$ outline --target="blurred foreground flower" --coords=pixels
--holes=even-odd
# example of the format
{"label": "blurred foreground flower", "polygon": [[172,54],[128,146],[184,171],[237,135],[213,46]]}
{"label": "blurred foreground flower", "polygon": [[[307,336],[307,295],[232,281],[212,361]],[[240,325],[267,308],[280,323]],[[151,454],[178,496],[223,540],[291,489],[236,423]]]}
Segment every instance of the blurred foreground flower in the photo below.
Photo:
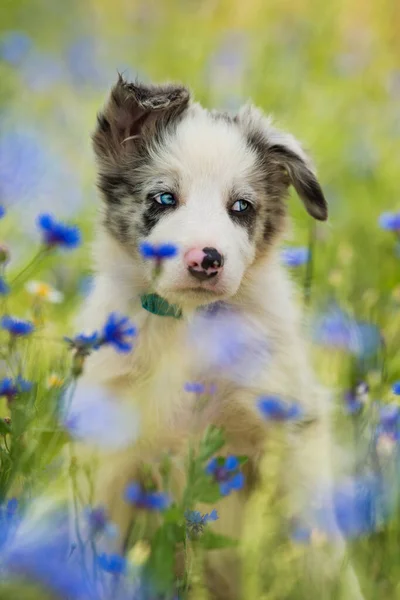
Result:
{"label": "blurred foreground flower", "polygon": [[64,300],[64,295],[59,291],[54,288],[47,283],[34,280],[32,280],[26,283],[25,287],[28,292],[39,300],[46,301],[52,303],[60,303]]}
{"label": "blurred foreground flower", "polygon": [[205,375],[209,378],[214,374],[240,384],[246,384],[251,383],[261,370],[267,367],[271,351],[271,347],[263,332],[256,328],[244,315],[221,302],[217,302],[202,310],[199,310],[189,325],[188,340],[195,354],[198,379]]}
{"label": "blurred foreground flower", "polygon": [[299,405],[293,402],[286,402],[277,397],[271,396],[269,397],[261,397],[258,402],[258,407],[262,415],[266,420],[279,421],[285,421],[299,419],[302,415],[302,411]]}
{"label": "blurred foreground flower", "polygon": [[215,482],[219,484],[220,491],[221,495],[225,496],[229,495],[232,491],[238,491],[244,487],[245,479],[243,473],[240,472],[240,460],[235,456],[231,455],[225,458],[219,457],[214,457],[208,464],[206,468],[206,473],[212,476]]}
{"label": "blurred foreground flower", "polygon": [[25,32],[19,31],[7,31],[0,39],[0,58],[14,67],[19,65],[26,57],[32,48],[32,40]]}
{"label": "blurred foreground flower", "polygon": [[344,399],[344,405],[345,411],[349,414],[356,414],[361,411],[364,406],[368,401],[369,385],[365,382],[361,382],[355,386],[354,389],[345,392]]}
{"label": "blurred foreground flower", "polygon": [[5,378],[0,381],[0,396],[6,397],[8,402],[10,402],[16,398],[19,395],[30,391],[32,387],[32,383],[23,379],[23,378],[19,376],[14,380],[10,378]]}
{"label": "blurred foreground flower", "polygon": [[179,251],[175,245],[169,243],[159,244],[152,244],[148,242],[142,242],[139,247],[140,252],[144,259],[153,259],[157,261],[160,261],[164,259],[171,258],[175,257]]}
{"label": "blurred foreground flower", "polygon": [[143,540],[139,540],[139,541],[135,543],[131,550],[128,553],[128,562],[135,567],[139,567],[145,564],[149,558],[151,553],[151,546],[147,541]]}
{"label": "blurred foreground flower", "polygon": [[315,497],[307,518],[305,522],[297,522],[293,531],[293,539],[299,542],[308,543],[317,537],[321,540],[324,536],[328,539],[334,539],[340,534],[347,538],[355,538],[366,535],[379,529],[388,516],[387,511],[387,496],[385,488],[379,476],[370,475],[350,477],[340,481],[330,490],[315,492]]}
{"label": "blurred foreground flower", "polygon": [[131,504],[135,505],[138,508],[154,511],[164,511],[170,505],[171,501],[170,497],[165,492],[147,491],[138,482],[134,482],[126,488],[125,495],[125,500]]}
{"label": "blurred foreground flower", "polygon": [[378,327],[370,323],[354,320],[345,313],[338,307],[332,306],[328,311],[316,320],[313,333],[314,339],[317,343],[328,347],[347,351],[361,358],[367,358],[374,355],[381,347],[382,343],[382,337]]}
{"label": "blurred foreground flower", "polygon": [[0,219],[1,219],[5,216],[6,212],[5,208],[3,207],[5,206],[0,205]]}
{"label": "blurred foreground flower", "polygon": [[127,563],[126,558],[118,554],[108,554],[104,553],[99,556],[97,560],[99,565],[101,569],[110,574],[117,575],[125,573],[127,568]]}
{"label": "blurred foreground flower", "polygon": [[10,293],[10,289],[9,285],[5,282],[4,278],[0,276],[0,295],[3,296],[7,295]]}
{"label": "blurred foreground flower", "polygon": [[15,338],[28,336],[30,334],[34,331],[34,325],[30,322],[6,315],[2,317],[0,324],[1,328],[9,332],[10,336]]}
{"label": "blurred foreground flower", "polygon": [[101,506],[95,508],[87,507],[84,511],[84,516],[89,532],[89,537],[92,538],[102,535],[109,538],[114,538],[117,534],[117,527],[109,521],[105,508]]}
{"label": "blurred foreground flower", "polygon": [[400,406],[393,404],[388,404],[380,407],[379,412],[379,422],[377,428],[376,433],[378,437],[381,435],[390,436],[396,442],[400,440]]}
{"label": "blurred foreground flower", "polygon": [[93,583],[85,576],[81,565],[74,561],[68,559],[70,553],[69,536],[69,522],[67,514],[50,512],[48,505],[40,509],[41,515],[35,514],[35,507],[33,507],[31,516],[20,519],[17,526],[2,547],[0,551],[0,561],[2,568],[2,582],[21,579],[26,582],[43,586],[46,592],[51,592],[59,598],[71,600],[85,600],[95,598]]}
{"label": "blurred foreground flower", "polygon": [[295,267],[300,266],[308,262],[310,258],[310,253],[308,248],[304,247],[300,247],[296,248],[286,248],[282,249],[281,254],[281,259],[284,265],[291,267]]}
{"label": "blurred foreground flower", "polygon": [[54,388],[60,388],[64,385],[65,381],[65,379],[56,373],[50,373],[48,377],[47,378],[47,388],[51,389]]}
{"label": "blurred foreground flower", "polygon": [[55,220],[53,216],[49,214],[41,214],[38,218],[38,226],[42,234],[42,240],[44,245],[49,249],[57,247],[61,247],[67,249],[73,249],[80,245],[81,239],[81,235],[78,226],[70,226],[62,223]]}
{"label": "blurred foreground flower", "polygon": [[61,422],[73,438],[91,443],[99,447],[114,450],[125,448],[135,441],[139,433],[139,419],[137,411],[131,405],[116,402],[109,391],[100,386],[96,386],[80,383],[75,391],[69,404],[67,399],[68,391],[66,391],[62,411]]}
{"label": "blurred foreground flower", "polygon": [[394,213],[384,212],[379,218],[379,224],[383,229],[396,232],[396,233],[400,233],[400,213]]}

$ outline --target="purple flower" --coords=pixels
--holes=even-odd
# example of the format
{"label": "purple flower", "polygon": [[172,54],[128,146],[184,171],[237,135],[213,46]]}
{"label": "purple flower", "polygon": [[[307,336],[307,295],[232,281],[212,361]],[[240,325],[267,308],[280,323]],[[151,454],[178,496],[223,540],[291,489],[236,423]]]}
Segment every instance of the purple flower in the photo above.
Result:
{"label": "purple flower", "polygon": [[95,508],[87,507],[84,511],[84,517],[88,526],[89,537],[94,538],[98,536],[104,536],[110,539],[114,538],[117,534],[117,527],[108,520],[107,513],[104,507],[100,506]]}
{"label": "purple flower", "polygon": [[18,66],[25,59],[32,47],[32,40],[28,35],[21,31],[9,31],[3,35],[0,41],[0,58],[6,62],[13,66]]}
{"label": "purple flower", "polygon": [[185,511],[186,526],[190,534],[197,534],[202,532],[206,524],[211,521],[215,521],[218,519],[218,515],[217,510],[213,509],[210,513],[202,514],[198,511]]}
{"label": "purple flower", "polygon": [[23,379],[23,378],[19,376],[14,380],[10,378],[5,378],[0,381],[0,396],[6,397],[8,402],[12,401],[15,397],[22,393],[25,393],[30,391],[32,387],[32,383]]}
{"label": "purple flower", "polygon": [[100,341],[98,333],[96,332],[90,334],[79,334],[73,338],[64,337],[65,340],[70,346],[72,348],[82,355],[89,354],[91,350],[97,350],[100,346]]}
{"label": "purple flower", "polygon": [[163,244],[152,244],[148,242],[142,242],[139,246],[140,254],[146,259],[154,259],[158,261],[168,258],[172,258],[176,256],[178,252],[177,247],[172,244],[167,243]]}
{"label": "purple flower", "polygon": [[206,468],[206,473],[212,476],[215,482],[219,484],[220,491],[221,495],[225,496],[229,495],[232,491],[239,490],[244,487],[245,479],[243,473],[239,472],[240,462],[236,456],[231,455],[225,458],[219,457],[214,457],[208,464]]}
{"label": "purple flower", "polygon": [[102,333],[101,340],[101,344],[108,344],[114,346],[119,352],[130,352],[133,346],[132,341],[128,338],[133,338],[136,334],[136,328],[133,326],[128,317],[123,317],[113,313],[109,315],[109,316]]}
{"label": "purple flower", "polygon": [[381,346],[382,342],[382,337],[378,327],[372,324],[352,319],[338,307],[333,305],[327,312],[317,319],[314,330],[314,338],[317,343],[328,347],[350,352],[360,358],[367,358],[375,355]]}
{"label": "purple flower", "polygon": [[99,556],[97,560],[99,565],[101,569],[109,573],[116,575],[125,573],[127,567],[127,563],[126,559],[122,556],[118,554],[108,554],[104,553]]}
{"label": "purple flower", "polygon": [[288,248],[282,249],[281,254],[281,258],[284,265],[288,267],[295,267],[300,266],[308,262],[310,258],[310,253],[308,249],[309,248],[301,247],[296,248],[292,247],[293,248]]}
{"label": "purple flower", "polygon": [[248,385],[267,366],[271,353],[271,346],[266,336],[241,314],[225,303],[219,302],[198,311],[189,325],[188,341],[194,353],[199,378],[223,377],[241,385]]}
{"label": "purple flower", "polygon": [[387,490],[382,480],[373,474],[369,475],[351,477],[341,480],[331,489],[325,489],[316,490],[314,494],[314,501],[306,519],[296,519],[292,536],[298,542],[306,543],[311,542],[314,534],[330,539],[334,539],[341,535],[347,538],[355,538],[366,535],[376,530],[388,516],[387,507]]}
{"label": "purple flower", "polygon": [[34,326],[31,322],[22,320],[6,315],[2,317],[0,324],[1,328],[9,332],[10,336],[15,337],[22,337],[26,336],[30,334],[34,331]]}
{"label": "purple flower", "polygon": [[344,405],[345,411],[349,414],[356,414],[361,411],[364,405],[368,399],[369,388],[368,384],[364,382],[360,382],[354,389],[345,392],[344,399]]}
{"label": "purple flower", "polygon": [[68,400],[68,390],[65,395],[63,410],[61,417],[61,422],[73,439],[80,440],[97,447],[112,450],[125,449],[136,441],[139,434],[139,419],[135,408],[129,403],[116,402],[111,393],[103,387],[90,385],[80,382],[70,402]]}
{"label": "purple flower", "polygon": [[197,382],[187,382],[184,386],[184,390],[189,393],[199,394],[203,394],[206,390],[206,386],[204,384]]}
{"label": "purple flower", "polygon": [[279,421],[285,421],[297,419],[301,417],[302,411],[299,405],[295,403],[291,403],[283,401],[279,398],[274,396],[268,397],[261,397],[258,402],[258,407],[262,415],[266,420]]}
{"label": "purple flower", "polygon": [[400,406],[393,404],[388,404],[380,407],[379,414],[379,422],[376,431],[376,437],[378,438],[382,435],[390,436],[392,439],[397,441],[400,440]]}
{"label": "purple flower", "polygon": [[146,509],[152,511],[164,511],[170,505],[171,501],[168,495],[162,492],[154,492],[146,491],[138,482],[134,482],[127,487],[125,493],[125,498],[127,502],[134,505],[138,508]]}
{"label": "purple flower", "polygon": [[5,282],[4,278],[0,276],[0,295],[3,296],[7,295],[10,293],[10,289],[9,285]]}
{"label": "purple flower", "polygon": [[81,237],[79,229],[77,226],[70,226],[62,223],[55,220],[53,216],[49,214],[41,214],[38,218],[38,226],[42,233],[42,240],[45,246],[49,248],[61,247],[67,249],[72,249],[78,247],[81,241]]}
{"label": "purple flower", "polygon": [[387,212],[380,215],[379,219],[379,223],[380,227],[386,230],[397,232],[400,232],[400,213],[391,213]]}
{"label": "purple flower", "polygon": [[55,596],[72,600],[85,600],[95,597],[94,590],[94,582],[85,577],[80,564],[72,558],[67,559],[70,553],[69,538],[69,523],[68,516],[62,513],[49,514],[47,506],[46,517],[20,519],[17,527],[13,529],[0,550],[0,560],[2,567],[2,580],[9,578],[16,579],[20,577],[30,583],[38,583]]}

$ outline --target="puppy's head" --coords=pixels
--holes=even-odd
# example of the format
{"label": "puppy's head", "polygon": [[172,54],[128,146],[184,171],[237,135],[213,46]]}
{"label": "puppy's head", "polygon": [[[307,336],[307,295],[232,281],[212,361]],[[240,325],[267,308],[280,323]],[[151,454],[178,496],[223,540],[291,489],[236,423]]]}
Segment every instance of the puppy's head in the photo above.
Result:
{"label": "puppy's head", "polygon": [[141,241],[175,244],[179,250],[178,257],[167,261],[156,284],[157,292],[171,302],[199,305],[231,297],[238,291],[245,274],[258,257],[266,255],[284,228],[288,187],[292,184],[309,214],[319,220],[327,219],[327,205],[311,164],[298,142],[290,135],[278,131],[260,111],[247,105],[234,116],[211,113],[191,102],[188,90],[179,85],[147,86],[126,82],[120,77],[98,122],[93,140],[99,168],[99,186],[105,202],[105,225],[111,235],[123,245],[134,261],[142,261],[144,271],[150,282],[151,266],[140,257],[138,247]]}

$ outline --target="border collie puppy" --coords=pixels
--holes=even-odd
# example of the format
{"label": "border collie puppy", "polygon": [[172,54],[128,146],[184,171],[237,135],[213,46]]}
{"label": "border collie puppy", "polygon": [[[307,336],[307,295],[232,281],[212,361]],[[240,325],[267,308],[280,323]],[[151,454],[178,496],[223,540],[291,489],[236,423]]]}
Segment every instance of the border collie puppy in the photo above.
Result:
{"label": "border collie puppy", "polygon": [[[260,396],[273,396],[297,402],[308,419],[291,429],[288,438],[288,464],[283,474],[295,508],[304,509],[318,486],[331,485],[329,435],[325,400],[314,380],[291,283],[279,257],[279,246],[286,228],[288,191],[292,185],[308,213],[317,220],[327,220],[327,205],[310,160],[294,137],[275,128],[270,119],[252,105],[246,105],[235,115],[211,112],[191,100],[189,91],[181,85],[147,85],[128,83],[120,76],[100,116],[93,138],[102,204],[94,246],[95,284],[81,315],[81,324],[90,331],[100,328],[111,311],[130,316],[138,331],[133,352],[121,355],[106,347],[89,357],[81,386],[100,386],[116,404],[133,406],[138,417],[131,425],[136,438],[129,447],[110,453],[97,454],[96,501],[106,506],[121,532],[121,545],[132,520],[131,508],[124,500],[125,486],[136,477],[142,463],[156,464],[167,451],[173,458],[172,480],[179,489],[189,439],[199,438],[210,423],[224,427],[227,442],[226,453],[249,456],[249,488],[223,499],[216,526],[227,535],[239,536],[244,507],[263,456],[264,441],[268,438],[268,424],[260,415],[256,404]],[[214,598],[240,598],[240,588],[230,556],[216,555],[215,564],[209,566],[209,585]],[[176,256],[165,261],[158,277],[154,279],[153,262],[145,260],[138,249],[143,241],[151,244],[170,243],[180,249]],[[186,382],[201,382],[213,391],[204,409],[198,411],[195,395],[184,390]],[[348,583],[352,598],[362,598],[355,575],[348,568]],[[338,532],[336,557],[338,566],[343,555],[343,544]]]}

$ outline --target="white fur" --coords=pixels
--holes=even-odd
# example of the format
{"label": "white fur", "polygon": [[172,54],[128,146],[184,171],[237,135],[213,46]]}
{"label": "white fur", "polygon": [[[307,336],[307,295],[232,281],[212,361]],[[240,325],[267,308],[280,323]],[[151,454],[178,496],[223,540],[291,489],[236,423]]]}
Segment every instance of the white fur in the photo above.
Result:
{"label": "white fur", "polygon": [[[139,415],[139,436],[132,448],[101,455],[96,486],[97,500],[108,505],[112,517],[124,531],[130,518],[128,509],[121,498],[125,486],[141,461],[156,462],[166,450],[175,453],[179,467],[187,450],[187,439],[200,434],[209,422],[225,425],[228,437],[228,451],[249,454],[256,462],[262,456],[264,435],[267,429],[257,412],[256,401],[259,396],[271,394],[294,399],[302,405],[306,414],[319,420],[312,432],[294,434],[289,476],[290,485],[297,488],[293,497],[302,497],[301,489],[311,494],[314,484],[330,480],[329,457],[329,437],[326,402],[315,384],[292,285],[279,259],[278,241],[260,253],[243,228],[232,222],[226,210],[231,189],[239,190],[256,205],[260,200],[250,182],[256,168],[256,155],[244,142],[239,130],[222,121],[214,121],[196,105],[178,127],[172,139],[155,150],[151,170],[147,174],[149,190],[156,181],[170,185],[179,180],[181,207],[159,222],[150,234],[149,242],[172,242],[180,248],[179,256],[167,262],[156,285],[158,294],[183,307],[183,318],[179,320],[150,314],[141,307],[140,295],[150,289],[151,266],[136,258],[99,225],[94,249],[95,269],[95,286],[82,311],[78,328],[90,331],[101,328],[110,312],[115,311],[130,317],[138,329],[134,350],[128,356],[106,348],[92,354],[86,363],[84,385],[102,384],[117,401],[132,402]],[[196,344],[196,337],[190,335],[196,325],[198,306],[217,299],[225,300],[251,341],[267,341],[268,349],[247,381],[214,369],[204,359],[204,342]],[[223,276],[214,294],[182,289],[192,283],[183,263],[182,254],[193,246],[214,246],[226,257]],[[240,499],[236,496],[224,501],[218,526],[228,534],[239,533],[242,507]],[[217,391],[203,413],[196,412],[194,399],[184,389],[184,383],[195,380],[215,384]],[[273,130],[275,136],[299,153],[301,149],[294,140]],[[361,598],[357,584],[353,583],[353,598]]]}

